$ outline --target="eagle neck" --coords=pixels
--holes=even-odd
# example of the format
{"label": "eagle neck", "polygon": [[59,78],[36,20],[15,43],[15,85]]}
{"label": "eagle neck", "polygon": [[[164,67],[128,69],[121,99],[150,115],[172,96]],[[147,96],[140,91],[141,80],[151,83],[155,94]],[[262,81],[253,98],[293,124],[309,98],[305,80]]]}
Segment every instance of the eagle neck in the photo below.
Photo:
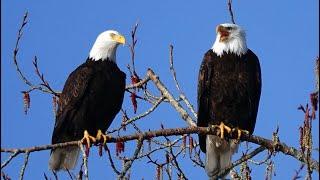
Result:
{"label": "eagle neck", "polygon": [[119,44],[113,43],[105,44],[95,43],[90,52],[89,57],[92,61],[98,61],[100,60],[105,61],[105,60],[114,62],[115,64],[116,62],[116,52],[118,45]]}
{"label": "eagle neck", "polygon": [[219,56],[221,57],[224,53],[233,53],[239,56],[241,56],[246,53],[247,53],[247,49],[248,50],[245,37],[241,36],[238,36],[229,40],[222,42],[220,42],[220,35],[217,35],[217,37],[211,49]]}

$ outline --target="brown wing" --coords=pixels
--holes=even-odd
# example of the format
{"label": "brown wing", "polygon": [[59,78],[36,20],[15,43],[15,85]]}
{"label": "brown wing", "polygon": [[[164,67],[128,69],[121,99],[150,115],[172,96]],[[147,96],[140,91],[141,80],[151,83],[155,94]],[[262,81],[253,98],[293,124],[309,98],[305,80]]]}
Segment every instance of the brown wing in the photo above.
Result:
{"label": "brown wing", "polygon": [[250,122],[243,122],[244,125],[245,123],[248,127],[245,129],[249,130],[250,134],[252,134],[254,130],[259,104],[261,92],[262,83],[261,76],[261,72],[259,60],[257,56],[250,50],[248,50],[247,56],[248,64],[250,71],[247,73],[249,73],[250,81],[251,82],[249,89],[248,87],[249,95],[249,101],[253,103],[250,104],[252,104],[250,108],[248,109],[250,116],[248,120]]}
{"label": "brown wing", "polygon": [[[205,55],[203,61],[201,65],[199,74],[198,79],[198,115],[197,126],[202,127],[207,127],[210,120],[210,110],[207,108],[211,107],[210,103],[211,103],[210,99],[210,94],[211,78],[213,74],[212,59],[212,55],[211,51],[208,51]],[[199,133],[199,139],[200,147],[203,152],[206,152],[206,136],[204,135],[200,135]]]}
{"label": "brown wing", "polygon": [[60,96],[59,101],[59,105],[53,134],[52,139],[52,143],[56,143],[58,141],[57,138],[57,134],[60,134],[60,132],[63,132],[64,128],[68,128],[68,124],[72,123],[68,121],[68,117],[72,116],[75,112],[77,108],[80,104],[83,97],[83,96],[87,90],[90,80],[92,77],[92,70],[91,68],[86,66],[86,63],[84,63],[71,73],[68,78],[65,84],[61,95]]}

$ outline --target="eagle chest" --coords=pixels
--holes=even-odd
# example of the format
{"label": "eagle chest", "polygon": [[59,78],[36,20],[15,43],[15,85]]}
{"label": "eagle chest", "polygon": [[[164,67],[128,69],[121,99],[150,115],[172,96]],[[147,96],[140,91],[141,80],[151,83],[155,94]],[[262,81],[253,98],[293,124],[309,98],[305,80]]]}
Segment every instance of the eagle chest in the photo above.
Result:
{"label": "eagle chest", "polygon": [[240,92],[246,88],[248,84],[249,78],[246,61],[245,61],[241,59],[232,60],[222,59],[213,64],[214,68],[212,76],[213,82],[213,86],[214,92],[225,92],[230,95],[234,95]]}

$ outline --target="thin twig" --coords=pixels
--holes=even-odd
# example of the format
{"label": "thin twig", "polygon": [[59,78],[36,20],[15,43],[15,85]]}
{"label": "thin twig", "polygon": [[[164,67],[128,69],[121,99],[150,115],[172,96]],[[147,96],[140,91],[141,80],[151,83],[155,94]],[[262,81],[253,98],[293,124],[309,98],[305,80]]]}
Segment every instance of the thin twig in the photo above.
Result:
{"label": "thin twig", "polygon": [[112,168],[117,175],[120,175],[120,173],[116,168],[114,163],[109,149],[107,143],[105,146],[105,150],[107,151],[108,157],[109,160]]}
{"label": "thin twig", "polygon": [[138,26],[138,22],[137,22],[134,27],[132,31],[131,32],[131,36],[132,40],[131,44],[129,44],[130,51],[131,55],[131,60],[133,73],[134,76],[136,72],[135,69],[135,48],[137,41],[136,37],[136,33]]}
{"label": "thin twig", "polygon": [[21,169],[19,179],[22,180],[24,175],[25,169],[26,169],[29,158],[30,152],[27,152],[25,156],[24,163]]}
{"label": "thin twig", "polygon": [[138,141],[135,152],[134,153],[132,160],[130,160],[126,162],[122,171],[118,177],[118,179],[124,179],[122,178],[126,175],[127,171],[131,168],[133,162],[137,157],[139,154],[143,144],[143,139],[141,135],[138,139]]}
{"label": "thin twig", "polygon": [[192,113],[197,120],[197,114],[193,106],[184,94],[180,94],[180,96],[179,96],[185,103],[188,108]]}
{"label": "thin twig", "polygon": [[11,160],[19,154],[19,151],[12,151],[14,152],[10,152],[12,153],[6,161],[1,164],[1,169],[3,169],[6,165],[10,163]]}
{"label": "thin twig", "polygon": [[[177,156],[180,154],[175,155],[173,151],[171,145],[169,148],[169,151],[172,157],[173,163],[174,161],[175,166],[178,171],[181,176],[182,174],[183,179],[186,179],[187,180],[187,178],[183,172],[180,166],[179,165],[178,161],[177,160]],[[164,137],[168,140],[166,141],[171,141],[166,137]],[[182,149],[181,152],[183,151]]]}
{"label": "thin twig", "polygon": [[175,100],[173,96],[159,79],[159,77],[149,68],[147,72],[147,74],[157,87],[161,92],[164,97],[169,100],[170,104],[179,112],[183,120],[185,120],[188,124],[190,126],[196,126],[196,124],[187,112],[181,105],[180,103]]}
{"label": "thin twig", "polygon": [[256,161],[252,159],[247,160],[251,163],[256,164],[254,165],[259,165],[266,164],[268,160],[272,157],[272,153],[268,153],[267,157],[263,160],[261,161]]}
{"label": "thin twig", "polygon": [[[85,150],[83,146],[80,144],[79,146],[82,152],[83,161],[84,175],[85,179],[87,180],[89,179],[88,170],[88,158]],[[79,144],[79,142],[76,143]]]}
{"label": "thin twig", "polygon": [[185,95],[181,88],[179,83],[177,79],[176,72],[175,68],[174,68],[173,51],[173,45],[170,45],[169,48],[169,58],[170,70],[172,74],[173,79],[175,83],[177,89],[180,95],[180,98],[184,101],[188,108],[193,114],[195,118],[197,118],[197,114],[194,109],[193,107],[186,96]]}
{"label": "thin twig", "polygon": [[228,10],[230,14],[231,20],[232,23],[235,24],[234,15],[233,16],[232,5],[232,0],[228,0]]}
{"label": "thin twig", "polygon": [[126,88],[127,90],[132,89],[139,88],[146,84],[147,84],[147,83],[150,79],[151,78],[147,77],[141,80],[137,83],[131,84],[126,85]]}
{"label": "thin twig", "polygon": [[128,125],[129,124],[134,122],[145,117],[154,111],[161,103],[166,98],[162,97],[160,99],[155,102],[153,106],[143,113],[125,121],[119,128],[109,131],[108,130],[108,134],[111,133],[113,133],[122,129],[123,129],[123,127]]}
{"label": "thin twig", "polygon": [[27,23],[28,12],[26,12],[23,18],[22,24],[21,25],[18,31],[17,39],[15,45],[15,47],[13,53],[13,59],[16,70],[25,84],[26,84],[31,88],[27,91],[24,92],[30,92],[34,90],[39,90],[43,92],[52,94],[58,97],[59,93],[52,90],[48,84],[49,83],[44,83],[47,85],[42,85],[36,86],[32,83],[26,77],[22,72],[18,64],[17,56],[19,51],[19,46],[21,38],[22,38],[23,32],[24,27],[28,24]]}
{"label": "thin twig", "polygon": [[292,179],[292,180],[296,180],[300,178],[301,178],[300,174],[304,167],[304,164],[301,164],[298,170],[295,171],[295,174],[293,178]]}
{"label": "thin twig", "polygon": [[173,58],[173,45],[170,45],[169,48],[169,58],[170,70],[172,74],[176,87],[180,94],[184,94],[183,93],[181,89],[178,81],[176,76],[176,72],[174,68],[173,61],[174,63]]}
{"label": "thin twig", "polygon": [[49,83],[45,80],[44,75],[42,72],[41,74],[38,66],[37,56],[35,56],[34,59],[33,64],[35,68],[35,71],[37,75],[42,82],[42,84],[40,84],[48,89],[46,90],[48,90],[54,95],[59,97],[59,93],[55,92],[51,87]]}

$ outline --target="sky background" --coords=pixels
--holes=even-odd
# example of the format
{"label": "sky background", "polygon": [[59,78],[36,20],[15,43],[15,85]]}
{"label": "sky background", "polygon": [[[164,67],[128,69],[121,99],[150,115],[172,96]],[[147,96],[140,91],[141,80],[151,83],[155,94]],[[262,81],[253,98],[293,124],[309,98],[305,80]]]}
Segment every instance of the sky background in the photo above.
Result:
{"label": "sky background", "polygon": [[[50,144],[54,121],[51,96],[40,92],[31,92],[31,108],[26,116],[23,111],[22,90],[29,89],[21,80],[16,71],[12,58],[17,32],[25,12],[29,11],[29,22],[24,32],[20,47],[18,59],[23,72],[33,82],[38,83],[32,64],[33,57],[37,55],[40,68],[54,90],[61,90],[68,75],[79,65],[84,62],[98,34],[108,29],[114,29],[120,32],[130,41],[130,31],[135,23],[140,22],[137,34],[136,63],[137,72],[143,77],[148,67],[152,68],[169,89],[177,95],[170,73],[168,59],[169,44],[174,44],[174,60],[178,79],[183,90],[191,102],[196,108],[197,78],[200,64],[204,54],[212,45],[215,39],[215,26],[221,23],[231,22],[225,0],[200,1],[165,0],[159,1],[61,1],[31,1],[3,0],[1,6],[1,109],[1,148],[27,147]],[[303,114],[296,108],[301,104],[305,105],[309,100],[309,95],[314,89],[314,62],[319,53],[319,1],[279,1],[275,0],[261,1],[249,0],[245,1],[234,0],[233,5],[236,22],[246,30],[248,47],[256,53],[260,60],[263,85],[258,117],[254,134],[270,139],[278,124],[280,140],[291,146],[298,147],[298,129],[303,120]],[[154,113],[137,124],[143,129],[158,129],[161,123],[168,127],[186,127],[187,125],[169,104],[162,104]],[[31,154],[25,174],[25,179],[44,179],[43,173],[53,177],[48,170],[49,150]],[[96,148],[92,148],[89,160],[90,179],[112,179],[116,178],[105,155],[101,158],[97,157]],[[274,158],[276,175],[274,179],[290,179],[301,164],[291,157],[279,154]],[[132,179],[154,179],[155,167],[143,160],[134,163],[131,175]],[[192,166],[192,162],[187,157],[181,160],[182,168],[189,179],[207,179],[204,169]],[[13,179],[17,179],[23,162],[23,156],[19,154],[3,171]],[[129,47],[119,46],[117,56],[118,65],[129,76],[126,66],[130,61]],[[264,179],[265,166],[256,167],[251,164],[253,179]],[[314,121],[314,147],[319,147],[319,119]],[[130,116],[133,115],[129,97],[126,93],[123,108],[127,109]],[[109,129],[119,127],[121,120],[121,115],[118,115]],[[139,102],[138,113],[142,113],[151,106]],[[126,155],[133,154],[133,143],[126,145]],[[7,158],[7,154],[0,153],[2,162]],[[319,151],[314,151],[314,158],[319,159]],[[59,173],[61,179],[67,178],[66,173]],[[312,176],[317,180],[320,176],[316,171]],[[261,160],[266,154],[264,153],[254,159]],[[234,160],[241,155],[242,149],[240,149]],[[159,154],[154,157],[161,159],[164,154]],[[114,144],[109,145],[114,154]],[[117,161],[116,166],[120,169],[121,163]],[[78,172],[79,166],[74,172]]]}

